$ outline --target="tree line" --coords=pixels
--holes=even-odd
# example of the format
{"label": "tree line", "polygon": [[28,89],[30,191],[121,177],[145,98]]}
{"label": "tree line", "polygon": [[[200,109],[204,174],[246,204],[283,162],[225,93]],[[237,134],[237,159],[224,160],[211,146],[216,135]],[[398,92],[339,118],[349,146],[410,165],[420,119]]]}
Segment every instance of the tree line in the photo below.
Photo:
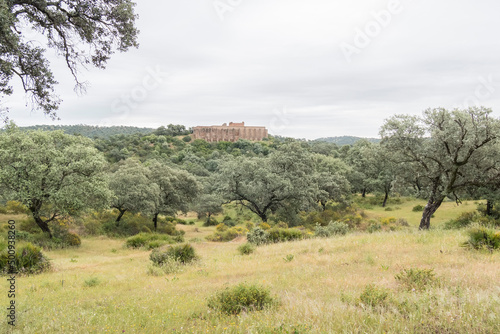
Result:
{"label": "tree line", "polygon": [[[486,198],[490,208],[494,205],[500,177],[499,120],[491,115],[492,110],[480,107],[460,110],[428,109],[420,116],[397,115],[386,120],[380,131],[381,143],[359,141],[352,145],[340,146],[330,143],[273,137],[261,142],[246,141],[209,143],[202,140],[191,140],[185,127],[176,128],[175,136],[165,128],[146,135],[137,134],[113,136],[94,140],[57,131],[20,131],[12,122],[0,135],[0,194],[2,201],[15,200],[25,205],[41,230],[51,235],[50,223],[61,217],[80,214],[88,209],[115,209],[117,226],[126,212],[139,213],[150,216],[156,229],[159,215],[174,215],[180,212],[194,211],[208,217],[219,212],[224,203],[235,203],[248,209],[265,222],[272,216],[293,226],[299,212],[325,209],[328,202],[348,202],[353,194],[380,193],[384,195],[380,205],[385,206],[389,197],[394,194],[415,196],[427,199],[420,223],[420,229],[429,229],[431,217],[446,198],[459,202],[463,197]],[[178,132],[187,137],[178,139]]]}

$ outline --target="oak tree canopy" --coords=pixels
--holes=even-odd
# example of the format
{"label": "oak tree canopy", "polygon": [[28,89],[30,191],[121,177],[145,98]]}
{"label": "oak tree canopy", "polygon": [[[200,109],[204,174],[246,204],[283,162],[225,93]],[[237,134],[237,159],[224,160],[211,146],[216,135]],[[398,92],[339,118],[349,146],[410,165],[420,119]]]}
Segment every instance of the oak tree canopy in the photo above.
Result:
{"label": "oak tree canopy", "polygon": [[[84,83],[79,80],[79,68],[89,66],[104,68],[111,55],[117,50],[123,52],[132,47],[138,47],[138,30],[135,26],[136,15],[134,11],[135,3],[129,0],[67,0],[57,1],[35,0],[0,0],[0,99],[13,93],[11,82],[14,77],[20,79],[24,90],[31,100],[33,109],[39,109],[52,118],[57,118],[56,112],[61,101],[55,92],[56,80],[50,68],[49,62],[45,56],[45,48],[30,38],[29,30],[45,37],[46,47],[55,50],[64,60],[76,83],[75,89],[84,89]],[[3,110],[4,120],[8,107],[0,105],[0,114]]]}

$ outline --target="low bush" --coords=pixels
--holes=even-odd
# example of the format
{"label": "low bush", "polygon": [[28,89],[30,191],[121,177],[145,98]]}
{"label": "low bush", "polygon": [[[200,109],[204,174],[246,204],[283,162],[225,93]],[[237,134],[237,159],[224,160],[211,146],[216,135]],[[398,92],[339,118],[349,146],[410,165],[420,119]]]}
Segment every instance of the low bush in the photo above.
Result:
{"label": "low bush", "polygon": [[219,223],[215,218],[211,217],[207,219],[203,224],[204,227],[215,226],[219,224]]}
{"label": "low bush", "polygon": [[44,256],[40,248],[30,243],[28,243],[16,249],[15,255],[9,254],[8,249],[4,249],[0,254],[0,272],[4,275],[10,272],[15,272],[21,274],[37,274],[49,270],[51,267],[49,260]]}
{"label": "low bush", "polygon": [[474,222],[479,218],[478,214],[475,212],[465,212],[461,214],[455,219],[450,220],[444,223],[444,229],[449,229],[447,230],[455,229],[459,229],[467,227]]}
{"label": "low bush", "polygon": [[258,311],[277,304],[275,300],[271,295],[268,289],[258,285],[254,285],[243,283],[241,283],[231,288],[227,288],[218,292],[213,296],[208,299],[208,307],[219,312],[231,315],[236,315],[242,312]]}
{"label": "low bush", "polygon": [[190,244],[182,244],[184,245],[169,246],[155,249],[151,252],[150,256],[150,260],[156,265],[161,266],[168,262],[172,260],[184,264],[190,263],[198,258],[194,249]]}
{"label": "low bush", "polygon": [[248,231],[247,229],[241,226],[238,226],[229,228],[224,224],[219,224],[218,227],[221,226],[215,233],[206,237],[206,240],[214,242],[225,242],[233,240],[239,236],[245,235]]}
{"label": "low bush", "polygon": [[20,241],[25,241],[33,244],[37,246],[41,247],[46,250],[61,249],[73,247],[79,247],[81,244],[81,240],[77,233],[71,232],[64,228],[53,228],[52,233],[52,239],[48,234],[43,232],[39,230],[34,233],[23,231],[16,231],[16,238]]}
{"label": "low bush", "polygon": [[265,244],[269,242],[269,233],[259,227],[257,227],[253,229],[248,233],[247,234],[247,238],[248,242],[256,245],[260,245]]}
{"label": "low bush", "polygon": [[177,242],[183,242],[184,238],[181,236],[177,236],[173,237],[169,235],[164,234],[148,233],[140,233],[136,235],[128,238],[127,239],[125,245],[129,248],[139,248],[143,247],[149,249],[157,248],[164,245],[169,244],[173,244]]}
{"label": "low bush", "polygon": [[267,231],[267,230],[271,229],[271,227],[268,223],[264,222],[263,222],[259,224],[259,227],[262,229]]}
{"label": "low bush", "polygon": [[84,286],[87,287],[94,287],[100,284],[101,282],[99,278],[97,277],[92,277],[84,281]]}
{"label": "low bush", "polygon": [[367,230],[369,233],[373,233],[382,230],[382,227],[380,223],[376,222],[371,222],[368,227]]}
{"label": "low bush", "polygon": [[379,288],[372,284],[368,284],[364,290],[356,301],[357,306],[376,308],[374,307],[383,307],[387,305],[389,294],[385,289]]}
{"label": "low bush", "polygon": [[486,249],[492,251],[500,248],[500,232],[493,229],[485,228],[487,227],[477,225],[468,231],[469,239],[462,245],[467,248],[478,249]]}
{"label": "low bush", "polygon": [[25,214],[29,212],[28,208],[21,203],[17,201],[7,201],[5,208],[8,213],[15,214]]}
{"label": "low bush", "polygon": [[419,204],[419,205],[414,206],[412,209],[413,212],[423,212],[424,208],[424,206],[423,206]]}
{"label": "low bush", "polygon": [[248,242],[244,244],[239,246],[238,249],[239,253],[242,255],[248,255],[254,252],[255,250],[255,246]]}
{"label": "low bush", "polygon": [[322,226],[318,224],[316,225],[315,234],[316,236],[323,237],[328,237],[336,235],[346,235],[349,230],[349,226],[346,224],[342,222],[337,222],[339,221],[333,222],[332,221],[326,226]]}
{"label": "low bush", "polygon": [[280,242],[284,242],[303,239],[307,237],[307,234],[303,231],[296,228],[290,228],[286,229],[282,228],[273,228],[269,230],[268,231],[268,241],[276,243]]}
{"label": "low bush", "polygon": [[81,244],[81,238],[76,233],[72,232],[68,232],[64,237],[64,241],[68,246],[79,247]]}
{"label": "low bush", "polygon": [[399,273],[395,275],[395,279],[401,285],[408,291],[413,291],[417,290],[420,291],[425,289],[429,286],[436,284],[438,281],[434,272],[433,269],[427,269],[411,268],[409,269],[404,269]]}

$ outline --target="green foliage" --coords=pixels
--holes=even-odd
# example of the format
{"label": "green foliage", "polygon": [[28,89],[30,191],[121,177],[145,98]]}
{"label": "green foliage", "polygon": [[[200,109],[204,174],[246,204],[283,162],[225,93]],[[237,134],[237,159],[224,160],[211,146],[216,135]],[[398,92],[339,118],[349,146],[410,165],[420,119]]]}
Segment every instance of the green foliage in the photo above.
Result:
{"label": "green foliage", "polygon": [[218,292],[213,296],[209,298],[207,303],[208,307],[222,313],[230,315],[236,315],[242,312],[258,311],[276,304],[275,300],[271,295],[269,290],[261,286],[244,283],[241,283],[231,288],[227,288]]}
{"label": "green foliage", "polygon": [[315,234],[316,236],[323,237],[329,237],[335,235],[346,235],[349,230],[349,226],[346,224],[342,222],[332,222],[332,221],[326,226],[322,226],[318,224],[316,225]]}
{"label": "green foliage", "polygon": [[[424,111],[422,117],[410,115],[396,115],[386,120],[380,131],[382,139],[382,147],[392,154],[392,162],[399,164],[404,164],[405,168],[396,169],[398,178],[409,186],[415,186],[416,181],[421,194],[426,194],[428,201],[426,207],[432,214],[439,208],[446,197],[455,197],[461,193],[468,193],[483,186],[495,183],[499,176],[499,171],[492,169],[500,160],[500,156],[497,145],[497,134],[500,130],[500,119],[491,116],[492,110],[484,107],[471,107],[462,109],[447,110],[443,108],[428,109]],[[426,214],[421,221],[419,229],[430,229],[430,217]]]}
{"label": "green foliage", "polygon": [[72,232],[68,232],[65,236],[64,241],[67,245],[71,246],[78,247],[81,245],[81,240],[77,233]]}
{"label": "green foliage", "polygon": [[259,227],[257,227],[253,229],[248,233],[247,234],[247,238],[248,242],[256,245],[260,245],[265,244],[269,242],[269,233]]}
{"label": "green foliage", "polygon": [[182,139],[183,141],[187,143],[190,142],[191,142],[192,139],[191,136],[184,136]]}
{"label": "green foliage", "polygon": [[211,217],[209,218],[204,222],[203,226],[207,227],[211,226],[215,226],[219,224],[219,223],[215,218]]}
{"label": "green foliage", "polygon": [[368,284],[365,288],[356,301],[357,306],[376,308],[377,307],[384,307],[387,305],[389,294],[386,290],[378,287],[372,284]]}
{"label": "green foliage", "polygon": [[165,267],[167,267],[168,266],[164,266],[160,267],[155,265],[150,265],[152,264],[148,265],[147,274],[151,276],[163,276],[166,272],[162,269]]}
{"label": "green foliage", "polygon": [[281,228],[273,228],[267,231],[268,235],[268,241],[276,243],[280,242],[284,242],[303,239],[307,237],[307,234],[303,231],[296,228],[283,229]]}
{"label": "green foliage", "polygon": [[290,262],[294,259],[294,255],[292,254],[287,254],[284,258],[285,262]]}
{"label": "green foliage", "polygon": [[50,233],[49,217],[73,215],[89,208],[98,208],[107,205],[110,196],[104,171],[106,162],[103,156],[94,148],[91,140],[87,138],[67,135],[60,131],[48,132],[39,131],[29,132],[16,131],[0,132],[0,147],[7,148],[0,151],[0,160],[4,166],[0,169],[0,196],[10,200],[16,200],[29,208],[38,225],[42,231]]}
{"label": "green foliage", "polygon": [[[134,12],[134,3],[127,0],[109,1],[79,0],[65,2],[63,7],[60,3],[42,2],[35,6],[28,2],[2,2],[0,7],[2,44],[0,76],[0,94],[2,101],[13,92],[10,81],[16,72],[22,80],[22,86],[31,101],[34,109],[39,109],[53,119],[57,119],[56,111],[61,101],[54,91],[57,83],[50,68],[50,62],[46,59],[44,46],[49,46],[55,54],[62,55],[69,70],[77,83],[77,88],[82,90],[85,86],[78,77],[81,67],[93,66],[104,69],[111,55],[117,51],[125,52],[132,47],[138,47],[137,37],[139,32],[135,25],[137,16]],[[41,36],[41,43],[31,44],[33,31]]]}
{"label": "green foliage", "polygon": [[469,235],[469,240],[462,245],[467,248],[478,249],[486,249],[492,251],[500,248],[500,231],[498,231],[481,226],[476,226],[472,228],[466,233]]}
{"label": "green foliage", "polygon": [[423,206],[419,204],[419,205],[414,206],[412,209],[413,212],[423,212],[424,208],[424,206]]}
{"label": "green foliage", "polygon": [[475,212],[462,212],[457,218],[447,221],[444,225],[444,229],[449,229],[447,230],[455,229],[459,229],[467,227],[474,222],[476,222],[479,218],[477,213]]}
{"label": "green foliage", "polygon": [[145,233],[140,233],[136,235],[128,238],[127,239],[125,245],[129,248],[139,248],[143,247],[149,249],[157,248],[166,244],[172,244],[178,242],[182,242],[184,238],[174,237],[165,234]]}
{"label": "green foliage", "polygon": [[251,254],[255,251],[255,247],[253,244],[246,242],[248,243],[243,244],[238,247],[238,250],[241,255],[247,255]]}
{"label": "green foliage", "polygon": [[170,246],[155,249],[151,252],[150,256],[150,260],[156,265],[161,266],[169,261],[173,259],[173,260],[182,264],[186,264],[198,259],[198,257],[193,247],[189,244],[182,244],[184,245]]}
{"label": "green foliage", "polygon": [[18,201],[7,201],[5,208],[6,209],[8,213],[17,214],[25,214],[29,212],[28,208],[20,202]]}
{"label": "green foliage", "polygon": [[241,235],[245,235],[248,231],[247,229],[241,226],[238,226],[229,228],[228,229],[226,225],[222,223],[218,225],[219,229],[213,234],[206,237],[207,241],[220,242],[225,242],[230,241]]}
{"label": "green foliage", "polygon": [[9,251],[8,248],[4,249],[0,254],[0,273],[4,275],[10,272],[15,272],[28,275],[32,274],[36,274],[47,271],[51,268],[50,262],[43,254],[40,248],[30,243],[25,244],[16,249],[15,255],[9,255]]}
{"label": "green foliage", "polygon": [[436,284],[438,281],[434,272],[434,269],[427,269],[412,268],[408,269],[404,269],[399,273],[395,275],[395,278],[401,286],[402,285],[407,291],[421,291],[425,289],[429,286]]}
{"label": "green foliage", "polygon": [[369,225],[367,229],[368,232],[371,233],[372,233],[383,230],[381,224],[375,221],[372,221]]}
{"label": "green foliage", "polygon": [[97,277],[90,277],[90,278],[85,280],[84,282],[84,286],[87,287],[94,287],[100,284],[101,284],[101,280]]}

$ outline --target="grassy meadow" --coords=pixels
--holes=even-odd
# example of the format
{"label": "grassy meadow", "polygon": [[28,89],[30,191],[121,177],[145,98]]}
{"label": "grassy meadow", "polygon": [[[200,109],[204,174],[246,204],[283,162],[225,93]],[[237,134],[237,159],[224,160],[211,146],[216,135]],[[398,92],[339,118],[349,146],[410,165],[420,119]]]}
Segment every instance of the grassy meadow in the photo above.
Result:
{"label": "grassy meadow", "polygon": [[[17,327],[11,328],[4,320],[0,325],[1,333],[500,333],[500,252],[471,251],[459,246],[468,238],[463,230],[446,231],[439,228],[445,221],[458,216],[462,212],[476,210],[474,202],[465,202],[458,208],[454,202],[445,202],[430,224],[435,228],[425,232],[417,231],[420,213],[411,211],[413,205],[426,203],[417,199],[398,204],[390,205],[391,211],[378,207],[364,209],[368,218],[393,217],[407,219],[411,227],[400,231],[368,233],[357,232],[334,238],[318,238],[261,246],[249,255],[240,255],[236,249],[245,241],[243,237],[227,243],[206,242],[203,238],[213,232],[216,227],[202,227],[200,221],[193,225],[177,225],[186,231],[185,240],[191,242],[200,258],[196,263],[186,266],[178,273],[161,276],[148,275],[149,251],[124,248],[124,240],[101,237],[83,238],[81,248],[43,252],[52,260],[54,271],[34,276],[17,278]],[[217,291],[241,282],[256,283],[268,288],[280,304],[264,311],[243,313],[238,316],[221,315],[207,308],[207,299]],[[408,268],[433,269],[436,276],[435,284],[421,290],[407,290],[395,279],[395,275]],[[387,298],[374,306],[359,303],[359,298],[369,283],[388,294]],[[6,279],[1,280],[0,305],[5,309],[8,304]],[[8,218],[0,215],[1,222]]]}

